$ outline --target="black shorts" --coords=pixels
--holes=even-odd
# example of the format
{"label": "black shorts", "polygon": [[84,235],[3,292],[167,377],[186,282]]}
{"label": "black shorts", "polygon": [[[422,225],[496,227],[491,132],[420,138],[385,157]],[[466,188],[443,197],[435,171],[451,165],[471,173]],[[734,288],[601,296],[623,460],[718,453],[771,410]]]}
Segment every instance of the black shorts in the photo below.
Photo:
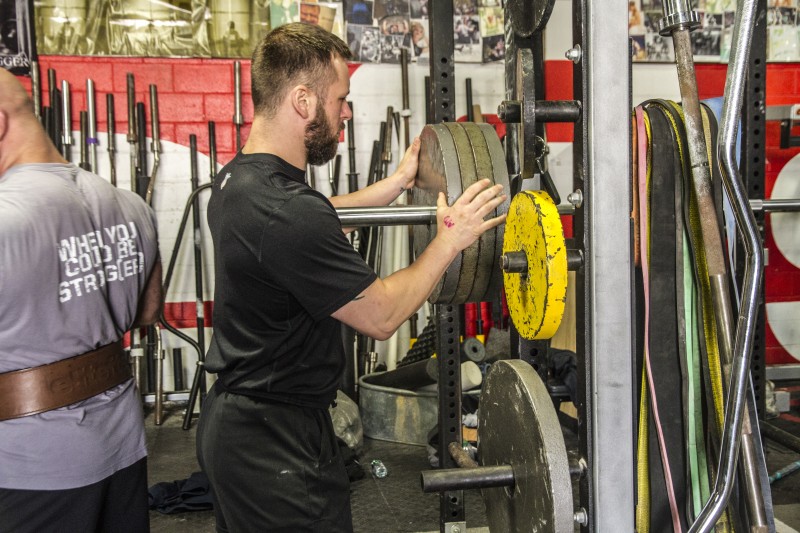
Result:
{"label": "black shorts", "polygon": [[108,533],[149,533],[149,520],[146,457],[115,473],[106,479],[84,487],[54,491],[38,490],[0,489],[0,533],[66,533],[85,532]]}
{"label": "black shorts", "polygon": [[218,532],[326,533],[353,532],[350,505],[349,482],[327,409],[301,407],[284,403],[263,401],[223,391],[213,386],[203,405],[197,432],[198,461],[210,480]]}

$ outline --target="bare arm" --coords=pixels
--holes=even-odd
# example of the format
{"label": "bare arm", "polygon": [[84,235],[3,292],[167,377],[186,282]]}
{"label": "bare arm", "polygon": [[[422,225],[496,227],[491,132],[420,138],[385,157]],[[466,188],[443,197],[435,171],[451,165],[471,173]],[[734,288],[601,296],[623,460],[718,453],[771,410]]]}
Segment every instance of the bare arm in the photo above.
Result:
{"label": "bare arm", "polygon": [[486,231],[504,222],[506,215],[483,220],[507,198],[500,185],[490,186],[490,180],[484,179],[468,187],[452,206],[448,206],[444,194],[440,193],[437,205],[437,216],[438,224],[436,236],[413,264],[382,279],[377,280],[355,299],[334,312],[332,316],[362,333],[379,340],[386,340],[414,313],[418,310],[429,296],[438,281],[459,252],[473,243]]}
{"label": "bare arm", "polygon": [[140,298],[134,323],[131,327],[147,326],[154,324],[158,321],[161,311],[163,303],[162,276],[162,267],[160,258],[158,258],[148,279],[145,289]]}
{"label": "bare arm", "polygon": [[363,189],[344,195],[331,197],[330,200],[334,208],[372,206],[384,206],[389,204],[393,201],[403,192],[413,187],[417,172],[420,141],[416,137],[405,153],[394,174]]}

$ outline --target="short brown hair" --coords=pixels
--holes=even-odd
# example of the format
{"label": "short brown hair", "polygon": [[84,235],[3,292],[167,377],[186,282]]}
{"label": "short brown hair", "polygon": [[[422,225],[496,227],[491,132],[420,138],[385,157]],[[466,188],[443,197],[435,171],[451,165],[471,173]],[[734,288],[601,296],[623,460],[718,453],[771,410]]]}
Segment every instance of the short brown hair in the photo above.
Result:
{"label": "short brown hair", "polygon": [[316,25],[305,23],[290,23],[274,29],[263,38],[254,51],[251,68],[251,86],[255,113],[270,115],[275,113],[286,91],[295,84],[302,83],[314,90],[325,91],[325,85],[332,82],[335,75],[331,68],[334,56],[337,55],[346,60],[352,59],[352,55],[346,43],[336,36]]}

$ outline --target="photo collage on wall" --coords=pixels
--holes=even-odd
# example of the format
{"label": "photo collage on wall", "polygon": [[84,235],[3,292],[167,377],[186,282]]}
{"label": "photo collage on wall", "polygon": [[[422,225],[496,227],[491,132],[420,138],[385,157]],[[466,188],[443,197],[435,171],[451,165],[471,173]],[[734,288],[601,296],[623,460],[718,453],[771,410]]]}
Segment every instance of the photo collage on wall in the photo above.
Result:
{"label": "photo collage on wall", "polygon": [[[698,0],[694,6],[699,16],[700,25],[691,32],[694,60],[700,62],[725,62],[729,60],[736,8],[736,0]],[[674,50],[671,37],[659,35],[657,22],[663,15],[662,0],[629,0],[629,31],[632,59],[641,62],[674,62]],[[781,61],[792,62],[800,61],[800,17],[798,17],[798,0],[767,0],[767,61],[777,62]]]}
{"label": "photo collage on wall", "polygon": [[[434,0],[344,0],[347,33],[347,41],[353,53],[354,60],[366,63],[399,63],[402,48],[408,49],[412,60],[425,63],[429,60],[429,4]],[[487,62],[500,60],[504,58],[503,10],[500,6],[500,0],[454,0],[453,34],[455,47],[454,58],[456,62]]]}
{"label": "photo collage on wall", "polygon": [[[347,42],[356,61],[366,63],[399,63],[402,49],[408,49],[411,61],[427,62],[429,57],[429,10],[433,0],[229,0],[222,2],[210,0],[51,0],[37,0],[35,17],[37,46],[40,53],[63,55],[104,55],[166,57],[212,57],[249,58],[258,42],[272,29],[291,22],[303,21],[319,25]],[[504,12],[500,0],[436,0],[453,2],[454,59],[458,62],[491,62],[505,59]],[[0,0],[5,5],[11,6],[24,0]]]}

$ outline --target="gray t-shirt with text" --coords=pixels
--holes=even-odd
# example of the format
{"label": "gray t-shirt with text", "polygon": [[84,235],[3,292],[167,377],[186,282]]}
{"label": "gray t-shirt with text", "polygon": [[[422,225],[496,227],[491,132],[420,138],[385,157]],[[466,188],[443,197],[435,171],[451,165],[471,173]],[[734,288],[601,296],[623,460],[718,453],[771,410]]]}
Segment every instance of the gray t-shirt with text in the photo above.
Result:
{"label": "gray t-shirt with text", "polygon": [[[123,338],[135,318],[137,305],[158,255],[155,215],[140,197],[129,191],[118,190],[103,179],[72,164],[26,164],[14,166],[0,177],[0,373],[43,365],[78,355]],[[58,490],[79,487],[97,482],[146,456],[141,403],[132,379],[120,385],[84,401],[44,413],[0,422],[0,488],[39,490]]]}

